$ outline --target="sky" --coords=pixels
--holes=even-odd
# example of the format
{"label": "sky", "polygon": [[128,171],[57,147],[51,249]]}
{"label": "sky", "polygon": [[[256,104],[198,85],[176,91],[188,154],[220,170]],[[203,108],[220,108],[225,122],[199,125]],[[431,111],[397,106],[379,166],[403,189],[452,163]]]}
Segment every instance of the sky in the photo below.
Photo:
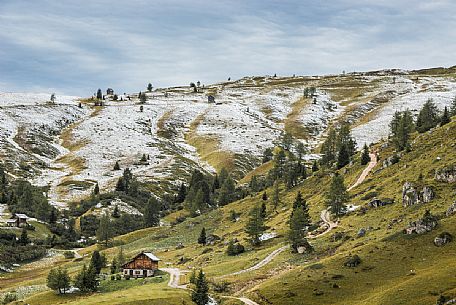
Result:
{"label": "sky", "polygon": [[456,65],[456,0],[337,0],[331,1],[311,0],[148,0],[0,0],[0,92],[54,92],[61,94],[89,96],[99,88],[113,87],[116,92],[139,92],[150,82],[156,87],[183,85],[198,81],[205,84],[255,75],[311,75],[336,74],[345,71],[364,71],[388,68],[414,69]]}

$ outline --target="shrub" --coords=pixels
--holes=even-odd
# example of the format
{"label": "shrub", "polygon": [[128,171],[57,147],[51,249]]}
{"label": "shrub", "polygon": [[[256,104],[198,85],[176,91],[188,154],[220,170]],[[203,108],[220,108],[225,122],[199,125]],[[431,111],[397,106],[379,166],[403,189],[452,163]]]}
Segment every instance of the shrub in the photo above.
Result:
{"label": "shrub", "polygon": [[236,243],[235,243],[232,241],[230,241],[229,245],[228,245],[226,253],[230,256],[235,256],[244,252],[245,252],[245,248],[242,244]]}

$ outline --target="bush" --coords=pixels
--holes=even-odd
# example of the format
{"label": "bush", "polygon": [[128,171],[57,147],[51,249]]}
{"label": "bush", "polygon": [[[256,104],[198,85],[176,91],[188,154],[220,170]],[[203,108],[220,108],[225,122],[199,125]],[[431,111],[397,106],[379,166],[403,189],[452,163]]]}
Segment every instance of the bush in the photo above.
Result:
{"label": "bush", "polygon": [[67,259],[72,259],[76,256],[75,255],[73,251],[65,251],[64,253],[64,257]]}
{"label": "bush", "polygon": [[116,276],[116,280],[121,280],[121,274],[116,274],[115,278]]}
{"label": "bush", "polygon": [[117,278],[113,275],[111,275],[110,278],[111,281],[113,281]]}
{"label": "bush", "polygon": [[223,280],[223,281],[218,282],[214,282],[212,283],[214,291],[218,293],[222,293],[227,292],[227,291],[229,288],[229,282]]}
{"label": "bush", "polygon": [[231,256],[235,256],[237,255],[245,252],[245,248],[242,244],[238,243],[233,243],[235,242],[231,241],[228,246],[226,251],[227,255]]}

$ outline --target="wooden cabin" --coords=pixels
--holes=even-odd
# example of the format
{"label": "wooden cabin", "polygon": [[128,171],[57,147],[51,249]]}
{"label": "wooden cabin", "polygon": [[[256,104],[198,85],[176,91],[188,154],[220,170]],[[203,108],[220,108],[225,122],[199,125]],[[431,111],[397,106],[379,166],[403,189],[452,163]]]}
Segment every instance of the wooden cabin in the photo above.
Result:
{"label": "wooden cabin", "polygon": [[7,220],[7,226],[10,227],[24,227],[28,225],[27,220],[30,218],[27,216],[28,215],[16,213],[18,214],[14,214],[12,218],[11,216],[11,219]]}
{"label": "wooden cabin", "polygon": [[153,254],[149,252],[142,252],[136,256],[131,260],[123,265],[122,266],[122,270],[124,277],[137,278],[142,278],[154,276],[155,271],[158,270],[158,264],[160,259]]}

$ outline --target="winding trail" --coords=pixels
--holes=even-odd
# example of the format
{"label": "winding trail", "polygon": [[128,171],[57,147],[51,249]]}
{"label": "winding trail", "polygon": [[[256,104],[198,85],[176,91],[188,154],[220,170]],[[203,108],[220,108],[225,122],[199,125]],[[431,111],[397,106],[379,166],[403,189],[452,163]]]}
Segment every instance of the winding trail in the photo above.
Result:
{"label": "winding trail", "polygon": [[356,182],[351,186],[346,190],[349,191],[351,190],[362,183],[370,172],[376,165],[378,161],[377,156],[378,155],[374,152],[369,154],[370,158],[370,161],[366,168],[363,171]]}

